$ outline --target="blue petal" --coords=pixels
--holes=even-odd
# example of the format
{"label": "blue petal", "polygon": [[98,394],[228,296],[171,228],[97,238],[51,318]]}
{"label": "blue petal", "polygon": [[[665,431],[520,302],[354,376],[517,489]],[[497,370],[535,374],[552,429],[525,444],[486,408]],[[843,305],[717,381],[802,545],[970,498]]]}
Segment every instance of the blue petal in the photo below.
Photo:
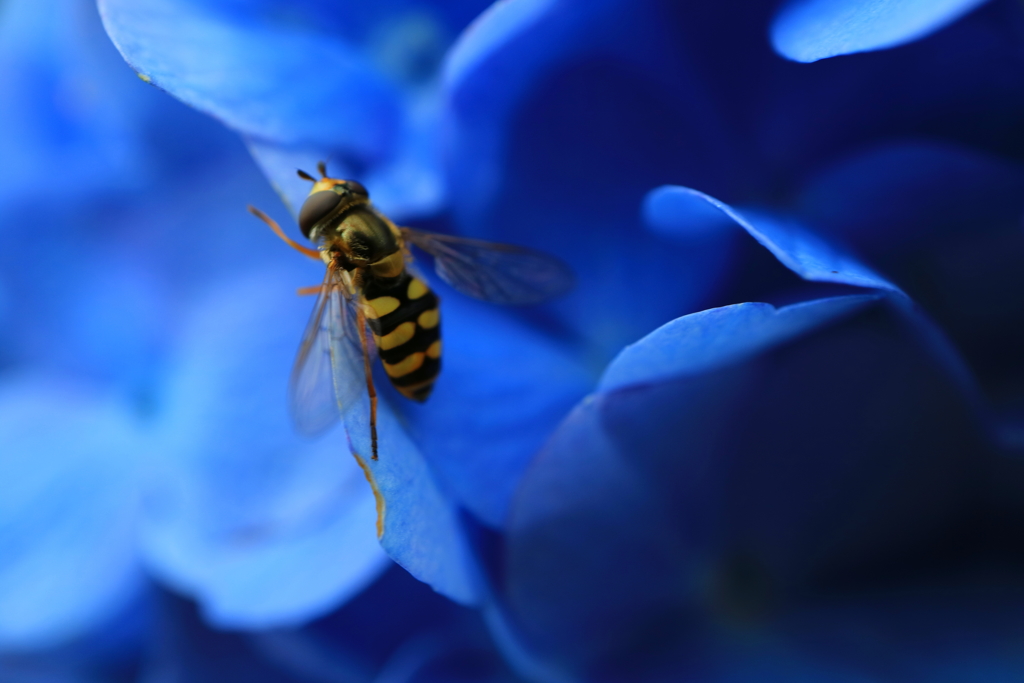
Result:
{"label": "blue petal", "polygon": [[814,174],[801,190],[796,205],[801,217],[822,230],[856,246],[863,253],[881,256],[888,252],[897,252],[954,231],[976,231],[982,226],[1011,224],[1024,214],[1024,168],[967,147],[938,142],[906,141],[874,147],[840,159]]}
{"label": "blue petal", "polygon": [[[49,195],[53,188],[45,181],[54,177],[54,159],[60,159],[60,172],[76,181],[63,187],[64,197],[85,203],[110,196],[123,197],[125,191],[138,188],[138,179],[150,171],[140,125],[148,112],[146,94],[126,70],[103,32],[91,5],[72,0],[17,1],[6,3],[0,22],[0,60],[4,65],[0,77],[0,146],[4,151],[4,166],[0,173],[0,208],[30,202],[34,198]],[[9,229],[4,220],[0,230]]]}
{"label": "blue petal", "polygon": [[507,43],[515,39],[517,35],[526,30],[535,22],[540,20],[558,4],[558,0],[517,0],[512,2],[494,3],[474,21],[472,25],[464,32],[447,56],[444,71],[444,79],[450,87],[457,87],[460,80],[468,76],[472,70]]}
{"label": "blue petal", "polygon": [[[619,203],[628,203],[635,188],[672,166],[687,178],[698,166],[705,181],[735,183],[744,174],[730,162],[746,158],[720,120],[713,103],[699,97],[705,93],[689,64],[677,65],[674,26],[649,3],[629,4],[616,0],[582,3],[572,0],[514,0],[493,5],[460,38],[449,54],[444,78],[450,105],[448,183],[460,190],[454,206],[462,223],[477,231],[502,214],[490,206],[510,182],[526,208],[557,210],[557,217],[536,210],[532,220],[571,217],[557,201],[593,197],[599,207],[617,214]],[[516,219],[498,227],[511,236],[532,226]],[[544,152],[544,161],[527,156],[535,147]]]}
{"label": "blue petal", "polygon": [[562,417],[593,385],[593,376],[572,351],[493,307],[453,294],[444,298],[443,311],[444,340],[444,369],[428,402],[421,407],[413,406],[404,411],[412,417],[411,433],[452,494],[483,522],[497,529],[503,526],[511,499],[525,468]]}
{"label": "blue petal", "polygon": [[311,30],[305,31],[227,16],[198,4],[156,0],[129,3],[124,0],[100,0],[99,5],[106,30],[130,65],[146,79],[242,133],[284,144],[312,144],[344,148],[369,159],[387,154],[401,118],[399,93],[349,44]]}
{"label": "blue petal", "polygon": [[[439,152],[437,70],[447,44],[482,5],[480,0],[453,3],[399,2],[353,7],[339,14],[317,5],[270,1],[253,7],[228,2],[191,5],[154,0],[138,3],[104,0],[100,4],[107,29],[124,56],[145,78],[245,135],[254,156],[295,214],[310,187],[295,177],[297,167],[313,171],[317,161],[328,160],[333,174],[357,178],[373,190],[376,203],[399,219],[436,213],[444,198]],[[188,45],[176,40],[180,34],[190,35]]]}
{"label": "blue petal", "polygon": [[[845,311],[837,298],[771,311],[747,303],[721,309],[715,320],[724,331],[700,336],[709,347],[725,344],[722,354],[679,341],[686,326],[702,334],[708,314],[685,316],[623,354],[621,364],[609,369],[608,390],[581,402],[527,471],[511,513],[504,597],[520,643],[549,666],[582,679],[615,666],[611,680],[757,680],[754,671],[791,670],[811,680],[847,680],[859,671],[829,662],[827,648],[803,642],[782,627],[789,616],[806,607],[824,606],[804,633],[843,632],[844,617],[827,606],[850,592],[874,590],[893,577],[917,578],[921,570],[912,558],[943,550],[947,534],[978,511],[970,507],[987,466],[985,442],[969,403],[898,307],[882,296],[873,304],[852,296]],[[738,355],[730,333],[752,336],[761,343]],[[814,317],[818,320],[788,325],[789,316]],[[637,369],[636,383],[623,375],[628,367]],[[745,662],[750,667],[741,677],[735,668]]]}
{"label": "blue petal", "polygon": [[131,413],[119,402],[101,394],[54,380],[24,377],[7,379],[0,387],[0,474],[4,490],[0,503],[0,650],[42,649],[86,634],[120,612],[137,596],[143,583],[135,550],[135,527],[139,498],[140,469],[151,446]]}
{"label": "blue petal", "polygon": [[[750,210],[741,212],[716,199],[696,190],[675,186],[663,186],[652,191],[646,199],[644,209],[648,222],[659,231],[668,234],[682,233],[684,236],[694,231],[714,231],[719,229],[720,218],[707,208],[712,207],[723,216],[745,230],[770,251],[787,267],[801,277],[807,280],[881,289],[896,293],[901,291],[879,275],[793,221]],[[707,226],[708,221],[716,221],[713,225]]]}
{"label": "blue petal", "polygon": [[903,143],[874,148],[848,158],[823,171],[803,189],[798,204],[802,216],[827,233],[855,246],[858,251],[879,265],[940,324],[966,358],[990,400],[1002,409],[1016,407],[1024,395],[1024,370],[1018,350],[1024,342],[1024,275],[1018,265],[1024,257],[1024,234],[1018,225],[1024,212],[1024,167],[965,148],[937,143]]}
{"label": "blue petal", "polygon": [[812,62],[833,56],[889,48],[919,39],[947,25],[987,0],[789,0],[780,10],[771,27],[772,44],[778,53],[790,59],[801,62]]}
{"label": "blue petal", "polygon": [[399,566],[393,564],[390,569],[358,596],[337,611],[303,629],[303,634],[340,653],[351,656],[369,671],[378,671],[394,658],[400,658],[404,649],[418,641],[436,640],[452,627],[476,619],[475,611],[466,609],[432,590],[430,586],[417,580]]}
{"label": "blue petal", "polygon": [[364,400],[344,417],[353,454],[363,467],[377,500],[377,529],[381,545],[391,558],[416,577],[447,597],[466,605],[479,601],[479,582],[473,557],[460,519],[458,505],[438,484],[438,480],[419,448],[408,436],[387,401],[380,401],[378,410],[379,460],[370,460],[369,400]]}
{"label": "blue petal", "polygon": [[[143,529],[146,558],[153,570],[172,586],[197,598],[211,622],[237,628],[260,628],[301,623],[333,609],[366,586],[388,564],[374,536],[375,501],[359,468],[350,457],[340,428],[313,443],[294,435],[285,401],[289,372],[310,303],[294,296],[294,286],[302,281],[304,270],[297,265],[293,271],[267,271],[224,284],[194,312],[186,324],[181,347],[172,371],[161,424],[163,446]],[[311,268],[305,277],[320,278],[319,268]]]}
{"label": "blue petal", "polygon": [[879,295],[863,295],[817,300],[777,309],[765,303],[746,303],[698,312],[672,321],[634,344],[626,347],[608,367],[599,384],[599,390],[605,392],[636,384],[642,384],[674,377],[697,374],[735,362],[804,334],[824,324],[854,312],[876,299]]}

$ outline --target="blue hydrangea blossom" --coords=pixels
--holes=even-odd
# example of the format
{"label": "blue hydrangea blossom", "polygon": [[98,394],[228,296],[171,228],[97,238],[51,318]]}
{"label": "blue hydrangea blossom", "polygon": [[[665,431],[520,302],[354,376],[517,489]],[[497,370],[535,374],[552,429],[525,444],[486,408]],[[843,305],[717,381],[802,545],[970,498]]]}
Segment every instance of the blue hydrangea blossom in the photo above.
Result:
{"label": "blue hydrangea blossom", "polygon": [[[308,187],[292,174],[329,155],[333,173],[358,177],[390,216],[425,227],[542,248],[570,262],[580,279],[573,295],[540,308],[513,312],[462,299],[442,286],[447,363],[434,396],[422,407],[385,395],[380,463],[368,465],[371,487],[345,452],[367,453],[365,414],[314,444],[289,434],[283,388],[307,305],[289,292],[322,276],[236,209],[250,202],[274,212],[270,196],[202,191],[230,173],[189,182],[197,166],[167,166],[164,192],[203,207],[201,239],[182,240],[188,202],[169,212],[122,216],[123,226],[146,224],[169,256],[165,270],[118,268],[105,243],[92,249],[84,312],[108,312],[111,292],[131,289],[127,352],[106,350],[104,316],[83,315],[81,344],[118,406],[151,405],[152,417],[131,424],[149,453],[144,497],[138,546],[113,539],[130,577],[143,567],[165,585],[198,601],[201,617],[173,596],[156,597],[168,619],[161,671],[215,678],[194,653],[209,645],[251,678],[393,675],[397,680],[424,680],[445,653],[475,648],[496,663],[491,645],[462,636],[479,617],[460,606],[430,603],[424,633],[389,660],[383,637],[360,662],[350,619],[384,629],[401,609],[381,594],[387,588],[422,589],[386,566],[375,540],[377,515],[384,551],[443,595],[480,608],[505,658],[528,680],[926,680],[1019,677],[1021,567],[1014,545],[1021,524],[1019,459],[1024,376],[1019,362],[1024,150],[1016,130],[1024,107],[1019,3],[750,2],[642,3],[512,0],[499,3],[393,3],[339,13],[318,3],[181,3],[100,1],[106,30],[140,76],[234,129],[293,210]],[[132,600],[139,585],[125,580],[114,599],[80,608],[78,624],[96,624]],[[173,322],[143,316],[152,301],[178,302]],[[779,57],[808,61],[900,44],[904,47],[803,66]],[[29,366],[36,345],[11,335]],[[219,637],[204,622],[249,632]],[[3,287],[22,301],[20,280],[7,278]],[[222,158],[247,169],[236,145]],[[514,678],[502,664],[489,671],[497,681]],[[117,492],[82,501],[130,500]]]}

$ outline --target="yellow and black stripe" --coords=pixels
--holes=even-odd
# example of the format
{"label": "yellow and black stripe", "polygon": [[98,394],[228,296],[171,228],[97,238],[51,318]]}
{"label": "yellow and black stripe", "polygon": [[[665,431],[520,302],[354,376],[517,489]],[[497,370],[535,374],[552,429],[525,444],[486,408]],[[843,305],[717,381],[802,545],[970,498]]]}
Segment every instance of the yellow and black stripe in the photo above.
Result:
{"label": "yellow and black stripe", "polygon": [[430,395],[434,382],[440,370],[441,345],[438,298],[423,281],[404,271],[395,278],[373,277],[363,288],[364,308],[369,326],[374,335],[381,361],[393,385],[407,398],[423,402]]}

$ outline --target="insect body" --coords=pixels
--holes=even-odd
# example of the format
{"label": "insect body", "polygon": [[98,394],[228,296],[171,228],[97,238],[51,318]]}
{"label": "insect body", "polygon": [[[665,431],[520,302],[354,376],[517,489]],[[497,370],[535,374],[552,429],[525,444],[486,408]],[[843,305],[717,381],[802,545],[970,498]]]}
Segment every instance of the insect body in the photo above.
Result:
{"label": "insect body", "polygon": [[372,376],[372,362],[378,356],[391,383],[407,399],[426,401],[440,370],[441,350],[439,299],[427,284],[408,268],[411,261],[410,244],[432,255],[438,275],[459,291],[483,300],[507,304],[533,304],[569,290],[574,277],[562,262],[544,254],[523,248],[398,227],[371,205],[366,189],[356,181],[329,178],[322,162],[319,181],[300,170],[298,175],[315,183],[300,211],[299,229],[318,249],[309,249],[288,238],[274,221],[253,207],[248,207],[294,249],[326,263],[327,269],[323,285],[299,291],[319,294],[291,375],[290,400],[293,418],[300,432],[316,435],[328,428],[365,393],[369,395],[372,459],[377,459],[376,409],[377,397]]}

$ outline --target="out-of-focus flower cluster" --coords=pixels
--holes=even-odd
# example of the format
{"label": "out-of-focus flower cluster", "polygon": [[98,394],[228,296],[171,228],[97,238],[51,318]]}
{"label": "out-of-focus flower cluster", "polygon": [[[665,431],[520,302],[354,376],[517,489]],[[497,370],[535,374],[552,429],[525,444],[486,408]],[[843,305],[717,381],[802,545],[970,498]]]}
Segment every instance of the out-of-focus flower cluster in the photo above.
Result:
{"label": "out-of-focus flower cluster", "polygon": [[[640,0],[392,0],[360,3],[210,0],[97,0],[6,0],[0,18],[0,680],[349,681],[1010,681],[1024,677],[1024,470],[1024,7],[1015,0]],[[528,309],[504,309],[468,300],[432,280],[443,301],[445,367],[425,405],[405,402],[381,380],[380,459],[364,473],[348,454],[369,452],[366,409],[316,441],[293,434],[285,399],[290,365],[310,304],[293,293],[323,277],[243,210],[256,204],[288,227],[309,186],[294,174],[327,158],[332,175],[363,181],[377,206],[401,224],[534,247],[561,257],[577,271],[578,289],[563,299]]]}

